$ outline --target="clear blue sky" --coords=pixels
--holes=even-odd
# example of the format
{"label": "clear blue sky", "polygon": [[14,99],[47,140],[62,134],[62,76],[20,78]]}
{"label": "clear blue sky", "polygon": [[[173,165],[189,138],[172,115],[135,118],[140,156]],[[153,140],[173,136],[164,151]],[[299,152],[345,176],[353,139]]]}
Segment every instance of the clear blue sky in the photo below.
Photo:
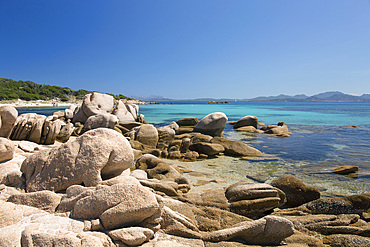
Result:
{"label": "clear blue sky", "polygon": [[0,76],[17,80],[29,80],[39,83],[128,95],[159,95],[171,98],[197,98],[201,97],[228,98],[248,98],[262,96],[284,94],[292,95],[302,93],[309,95],[334,90],[356,94],[370,93],[370,0],[223,0],[146,0],[89,1],[81,0],[1,0],[0,8]]}

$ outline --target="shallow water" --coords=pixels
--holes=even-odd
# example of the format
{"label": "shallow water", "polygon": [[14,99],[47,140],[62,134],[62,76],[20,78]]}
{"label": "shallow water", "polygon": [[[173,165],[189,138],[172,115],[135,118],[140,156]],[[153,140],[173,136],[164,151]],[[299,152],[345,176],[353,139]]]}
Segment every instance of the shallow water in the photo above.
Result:
{"label": "shallow water", "polygon": [[[228,117],[230,121],[235,121],[246,115],[253,115],[258,117],[259,121],[268,124],[275,124],[282,121],[287,123],[292,135],[287,138],[282,138],[271,135],[232,131],[232,126],[227,125],[223,135],[228,139],[242,141],[262,151],[265,155],[255,160],[250,160],[228,157],[195,162],[173,162],[187,169],[199,171],[210,175],[203,177],[196,177],[186,174],[195,184],[200,180],[210,181],[214,178],[223,178],[227,183],[216,183],[212,182],[205,185],[195,186],[194,190],[202,190],[222,186],[239,181],[269,182],[276,178],[286,175],[293,175],[301,179],[304,183],[319,188],[324,196],[346,195],[370,192],[370,103],[294,103],[290,102],[264,103],[242,103],[219,105],[197,104],[151,105],[140,106],[140,113],[145,114],[146,120],[159,126],[164,125],[186,116],[195,116],[200,119],[211,112],[224,112]],[[329,170],[342,165],[354,165],[359,166],[358,176],[354,178],[330,173]],[[357,125],[359,128],[350,128],[345,126]]]}
{"label": "shallow water", "polygon": [[[319,188],[324,196],[346,195],[370,192],[370,103],[328,103],[306,102],[302,103],[282,102],[277,103],[265,102],[258,103],[234,102],[230,104],[219,104],[215,105],[184,102],[185,104],[159,105],[141,105],[139,112],[145,115],[145,119],[150,123],[160,126],[166,125],[183,117],[194,116],[200,119],[212,112],[224,112],[228,117],[230,121],[235,121],[246,115],[253,115],[258,117],[259,121],[268,124],[275,124],[282,121],[287,123],[292,135],[287,138],[282,138],[271,135],[246,133],[234,131],[231,125],[227,125],[223,135],[228,139],[242,141],[262,151],[264,154],[261,158],[250,160],[224,156],[215,159],[193,162],[168,161],[177,164],[181,167],[203,173],[204,174],[184,173],[196,185],[200,179],[205,185],[194,186],[193,191],[225,186],[238,181],[269,182],[276,178],[286,175],[293,175],[301,179],[306,184]],[[358,176],[354,178],[330,173],[331,169],[342,165],[354,165],[359,166]],[[20,114],[25,112],[36,112],[40,114],[50,115],[54,112],[65,108],[42,108],[38,107],[33,109],[19,109]],[[345,126],[357,125],[359,128],[350,128]],[[222,178],[216,182],[209,182],[216,178]]]}

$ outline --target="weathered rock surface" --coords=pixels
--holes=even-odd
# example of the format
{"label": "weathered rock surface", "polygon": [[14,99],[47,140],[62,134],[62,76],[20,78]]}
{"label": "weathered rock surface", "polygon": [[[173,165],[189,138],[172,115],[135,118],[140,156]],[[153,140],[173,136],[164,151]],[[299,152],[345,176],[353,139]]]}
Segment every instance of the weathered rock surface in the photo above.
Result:
{"label": "weathered rock surface", "polygon": [[18,112],[14,107],[10,106],[3,106],[1,107],[0,108],[0,137],[9,138],[12,131],[12,129],[15,123],[18,116]]}
{"label": "weathered rock surface", "polygon": [[[83,246],[82,244],[83,240],[78,235],[83,232],[84,225],[83,222],[64,217],[55,216],[41,210],[31,207],[22,205],[18,205],[8,202],[4,202],[0,200],[0,246],[13,246],[17,247],[24,246],[46,246],[46,244],[53,246]],[[86,241],[86,246],[92,246],[93,242]]]}
{"label": "weathered rock surface", "polygon": [[98,115],[93,115],[87,118],[87,119],[82,130],[82,134],[83,133],[89,130],[98,128],[102,127],[103,128],[108,128],[113,129],[118,122],[118,118],[114,115],[110,114],[100,114]]}
{"label": "weathered rock surface", "polygon": [[226,190],[225,195],[228,200],[230,204],[230,210],[235,213],[242,215],[249,216],[256,213],[262,213],[268,210],[278,207],[282,205],[286,202],[285,194],[278,189],[267,184],[258,184],[242,182],[239,182],[229,186]]}
{"label": "weathered rock surface", "polygon": [[1,137],[0,138],[0,162],[1,162],[5,161],[10,160],[14,157],[15,147],[13,143],[8,139]]}
{"label": "weathered rock surface", "polygon": [[207,115],[198,122],[194,128],[193,132],[198,132],[204,134],[214,136],[221,136],[226,124],[228,119],[226,115],[224,113],[220,112],[216,112]]}
{"label": "weathered rock surface", "polygon": [[320,198],[320,191],[314,187],[310,187],[306,185],[300,180],[293,176],[289,175],[287,176],[281,177],[272,181],[270,184],[271,185],[281,190],[285,193],[287,201],[285,205],[293,207],[299,206],[303,204]]}
{"label": "weathered rock surface", "polygon": [[154,236],[154,232],[151,230],[146,228],[138,227],[128,227],[130,228],[126,228],[114,230],[108,232],[109,236],[114,240],[118,240],[129,246],[136,246],[140,245],[145,242],[146,242]]}
{"label": "weathered rock surface", "polygon": [[133,165],[133,151],[128,141],[120,134],[113,130],[104,128],[99,128],[87,132],[83,135],[60,146],[49,150],[43,150],[36,154],[29,157],[22,163],[21,170],[25,177],[28,192],[44,190],[59,191],[67,189],[71,185],[83,183],[86,186],[95,186],[102,182],[102,180],[114,177],[119,175],[125,170]]}
{"label": "weathered rock surface", "polygon": [[95,115],[105,114],[108,113],[112,113],[114,104],[114,100],[113,96],[105,94],[94,92],[93,93],[85,95],[83,102],[81,107],[86,116],[89,117]]}
{"label": "weathered rock surface", "polygon": [[7,201],[10,202],[17,204],[20,204],[37,208],[41,209],[51,213],[55,212],[56,207],[60,204],[61,196],[53,192],[49,191],[37,191],[39,192],[26,193],[18,194],[10,196]]}
{"label": "weathered rock surface", "polygon": [[116,184],[114,185],[100,188],[94,191],[89,195],[78,200],[74,206],[74,207],[71,217],[79,219],[92,219],[99,218],[105,229],[115,229],[123,227],[135,226],[160,211],[160,206],[157,201],[155,195],[147,188],[140,185],[130,184]]}
{"label": "weathered rock surface", "polygon": [[240,119],[234,124],[233,128],[236,129],[242,127],[248,126],[252,126],[257,129],[258,129],[258,118],[255,116],[244,116],[244,117]]}
{"label": "weathered rock surface", "polygon": [[163,126],[165,127],[161,127],[157,128],[159,139],[159,141],[168,142],[173,141],[175,137],[175,130],[172,128],[168,126]]}
{"label": "weathered rock surface", "polygon": [[167,163],[151,154],[145,154],[139,158],[136,162],[136,169],[140,169],[146,171],[147,175],[148,173],[148,178],[164,179],[165,178],[173,178],[180,177],[181,175],[177,170]]}
{"label": "weathered rock surface", "polygon": [[57,116],[51,116],[47,117],[43,115],[39,115],[34,113],[26,113],[28,114],[23,114],[18,117],[13,128],[10,138],[13,140],[26,140],[31,141],[36,143],[49,145],[54,143],[60,131],[63,124],[61,120],[57,119]]}
{"label": "weathered rock surface", "polygon": [[254,221],[243,222],[235,226],[230,228],[212,232],[204,234],[203,239],[210,241],[220,241],[229,240],[235,238],[239,238],[245,240],[248,244],[271,245],[275,245],[280,244],[282,240],[288,237],[294,233],[294,226],[290,221],[285,219],[281,217],[269,216],[264,217],[264,218]]}
{"label": "weathered rock surface", "polygon": [[74,125],[72,123],[68,123],[63,125],[62,126],[59,133],[56,137],[57,140],[61,142],[67,142],[72,134],[74,130]]}
{"label": "weathered rock surface", "polygon": [[220,137],[215,137],[210,141],[213,143],[219,144],[223,146],[225,149],[225,154],[227,154],[233,156],[255,156],[257,157],[262,156],[262,152],[254,148],[249,146],[243,142],[228,140],[224,138]]}
{"label": "weathered rock surface", "polygon": [[21,187],[23,183],[22,172],[21,174],[20,168],[21,164],[26,157],[23,156],[15,153],[15,157],[11,160],[6,161],[4,162],[0,162],[0,184],[3,184],[8,186]]}
{"label": "weathered rock surface", "polygon": [[136,121],[137,115],[136,117],[129,111],[130,107],[128,110],[127,104],[126,106],[120,99],[115,106],[115,107],[112,114],[118,117],[119,122],[128,122],[132,121],[132,122]]}

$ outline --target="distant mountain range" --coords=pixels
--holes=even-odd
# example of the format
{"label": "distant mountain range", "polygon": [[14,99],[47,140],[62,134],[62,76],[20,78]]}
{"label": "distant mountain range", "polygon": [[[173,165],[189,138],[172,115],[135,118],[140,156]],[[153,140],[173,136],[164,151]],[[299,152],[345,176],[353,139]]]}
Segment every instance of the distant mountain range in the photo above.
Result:
{"label": "distant mountain range", "polygon": [[224,98],[220,99],[210,98],[186,99],[173,99],[165,98],[161,96],[155,96],[143,97],[137,96],[133,98],[140,99],[145,101],[168,102],[191,101],[198,102],[204,102],[213,101],[220,102],[225,101],[230,102],[241,101],[264,102],[269,102],[267,101],[276,102],[370,102],[370,94],[365,94],[358,96],[347,94],[337,91],[332,91],[330,92],[320,93],[312,96],[308,96],[304,94],[299,94],[292,96],[281,94],[277,96],[266,96],[258,97],[250,99],[236,99]]}
{"label": "distant mountain range", "polygon": [[332,91],[330,92],[321,93],[311,96],[307,96],[303,94],[292,96],[282,94],[277,96],[259,97],[251,99],[248,99],[248,101],[273,101],[296,102],[370,102],[370,94],[364,94],[360,96],[357,96],[343,93],[338,91]]}

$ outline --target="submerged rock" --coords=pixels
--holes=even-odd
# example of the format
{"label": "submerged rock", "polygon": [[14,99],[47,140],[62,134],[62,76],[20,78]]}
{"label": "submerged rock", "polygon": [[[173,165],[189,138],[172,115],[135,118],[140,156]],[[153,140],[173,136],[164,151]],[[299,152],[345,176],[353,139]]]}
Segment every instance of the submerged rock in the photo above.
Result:
{"label": "submerged rock", "polygon": [[341,166],[336,168],[331,171],[333,173],[334,173],[342,175],[347,175],[349,174],[358,172],[359,168],[358,166],[353,166],[347,165],[345,166]]}
{"label": "submerged rock", "polygon": [[314,214],[362,214],[370,209],[370,193],[364,193],[366,194],[353,195],[341,198],[324,198],[313,201],[303,205],[308,209]]}

